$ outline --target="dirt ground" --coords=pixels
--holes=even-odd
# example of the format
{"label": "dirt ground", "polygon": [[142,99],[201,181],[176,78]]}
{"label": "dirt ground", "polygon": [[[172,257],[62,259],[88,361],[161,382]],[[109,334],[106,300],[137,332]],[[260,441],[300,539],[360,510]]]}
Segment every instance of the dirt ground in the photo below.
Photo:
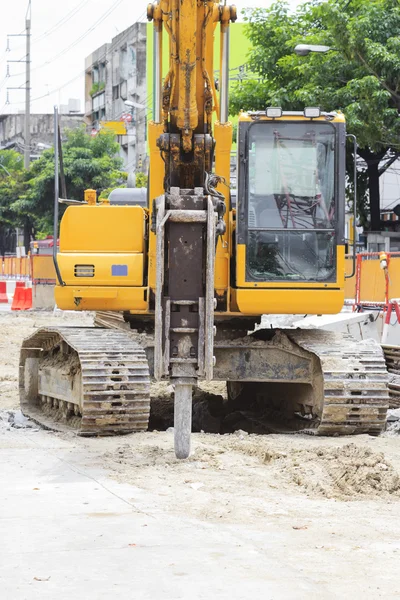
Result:
{"label": "dirt ground", "polygon": [[21,341],[33,334],[37,327],[60,326],[92,326],[93,318],[91,314],[64,313],[58,310],[56,314],[43,311],[30,311],[28,312],[0,312],[0,410],[18,408],[19,404],[18,393],[18,374],[19,356]]}
{"label": "dirt ground", "polygon": [[[85,439],[69,434],[48,434],[59,438],[72,440],[75,448],[84,451],[86,467],[106,470],[110,477],[121,483],[131,483],[150,496],[157,495],[158,510],[218,524],[222,522],[237,527],[252,527],[264,532],[273,522],[282,534],[279,543],[285,545],[294,535],[298,535],[298,562],[307,564],[311,558],[310,552],[317,551],[321,581],[329,581],[329,573],[346,558],[344,573],[349,572],[358,592],[350,594],[352,598],[400,597],[400,583],[393,589],[393,580],[382,573],[396,569],[400,555],[400,437],[387,433],[378,438],[364,435],[344,438],[324,438],[301,435],[250,435],[242,431],[226,435],[197,433],[193,435],[193,453],[188,461],[176,461],[173,451],[173,433],[169,430],[111,438]],[[18,351],[21,341],[39,326],[91,324],[91,315],[32,313],[19,314],[3,313],[0,317],[0,412],[18,407]],[[169,389],[153,388],[153,394],[168,395]],[[223,388],[216,386],[213,392],[223,394]]]}

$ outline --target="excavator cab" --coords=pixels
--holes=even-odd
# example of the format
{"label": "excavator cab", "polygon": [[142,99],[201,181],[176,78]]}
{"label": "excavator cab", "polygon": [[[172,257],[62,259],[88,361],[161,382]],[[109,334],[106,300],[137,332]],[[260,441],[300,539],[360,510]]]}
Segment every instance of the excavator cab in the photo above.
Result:
{"label": "excavator cab", "polygon": [[[239,122],[237,236],[236,270],[238,307],[241,313],[258,313],[263,304],[263,313],[336,313],[341,310],[344,300],[344,222],[345,204],[344,191],[345,155],[345,123],[342,114],[325,114],[312,118],[307,117],[307,110],[303,113],[283,112],[278,109],[269,109],[263,113],[259,112],[242,115]],[[269,117],[270,111],[280,117]]]}

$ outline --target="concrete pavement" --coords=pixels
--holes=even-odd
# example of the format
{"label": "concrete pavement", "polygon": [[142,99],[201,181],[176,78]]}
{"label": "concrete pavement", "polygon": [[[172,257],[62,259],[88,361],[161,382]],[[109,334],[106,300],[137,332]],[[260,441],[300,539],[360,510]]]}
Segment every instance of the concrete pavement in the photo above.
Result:
{"label": "concrete pavement", "polygon": [[[314,597],[330,600],[348,597],[354,599],[397,598],[400,592],[396,567],[400,550],[398,530],[398,504],[348,503],[313,499],[276,490],[275,502],[268,505],[272,489],[265,488],[267,508],[260,512],[260,520],[249,523],[237,521],[219,522],[204,515],[201,519],[169,511],[166,506],[167,497],[182,492],[182,486],[166,486],[165,477],[159,477],[160,487],[149,492],[139,486],[116,483],[97,465],[101,452],[102,440],[92,440],[88,450],[80,438],[38,430],[10,429],[0,420],[0,598],[7,600],[181,600],[305,600]],[[232,492],[240,503],[242,494],[252,493],[239,488]],[[308,526],[292,527],[307,520]],[[157,470],[152,477],[158,480]]]}
{"label": "concrete pavement", "polygon": [[[0,594],[3,599],[17,600],[28,599],[89,600],[134,598],[140,600],[235,598],[265,598],[265,591],[277,598],[297,598],[296,592],[282,591],[282,583],[288,572],[271,555],[268,559],[254,547],[254,540],[239,539],[234,527],[225,527],[221,530],[210,524],[161,514],[152,498],[145,497],[143,491],[132,486],[118,484],[105,478],[104,474],[76,465],[83,457],[71,441],[62,440],[50,433],[25,430],[3,431],[0,435],[0,538],[1,553],[0,572]],[[271,539],[264,549],[273,544]]]}

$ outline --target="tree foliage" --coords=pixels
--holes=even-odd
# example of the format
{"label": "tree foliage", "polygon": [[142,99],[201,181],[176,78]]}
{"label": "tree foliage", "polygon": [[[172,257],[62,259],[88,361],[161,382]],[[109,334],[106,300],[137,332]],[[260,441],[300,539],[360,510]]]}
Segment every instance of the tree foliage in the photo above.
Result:
{"label": "tree foliage", "polygon": [[[365,162],[365,172],[360,171],[360,183],[366,184],[359,188],[369,191],[369,202],[366,206],[367,195],[359,198],[359,209],[365,225],[369,211],[371,215],[370,224],[373,229],[380,229],[379,188],[379,177],[400,153],[400,4],[397,0],[312,0],[299,7],[296,13],[291,13],[286,2],[280,0],[267,9],[252,9],[246,12],[247,34],[253,46],[249,56],[250,78],[236,85],[231,102],[231,112],[264,109],[268,106],[279,106],[287,110],[301,110],[306,106],[316,105],[327,111],[340,110],[346,115],[348,132],[356,134],[359,145],[359,155]],[[293,48],[300,43],[328,45],[335,50],[324,54],[311,54],[306,57],[296,56]],[[350,179],[353,168],[348,160]],[[388,162],[380,167],[383,158]]]}
{"label": "tree foliage", "polygon": [[[26,232],[26,247],[31,236],[42,237],[52,231],[54,196],[54,150],[50,149],[43,152],[39,159],[32,163],[29,171],[24,170],[20,155],[12,151],[0,151],[0,163],[7,169],[8,173],[0,167],[0,222],[4,226],[23,227]],[[63,159],[66,185],[68,197],[77,200],[84,200],[84,189],[96,189],[99,193],[104,189],[120,186],[126,179],[126,174],[122,170],[122,160],[118,156],[119,146],[111,132],[105,132],[94,137],[87,135],[84,127],[66,132],[66,139],[63,145]]]}
{"label": "tree foliage", "polygon": [[23,160],[22,156],[13,150],[4,150],[0,152],[0,255],[4,255],[5,252],[12,250],[12,245],[15,241],[14,229],[24,225],[16,216],[11,208],[12,205],[19,196],[24,191],[24,181]]}
{"label": "tree foliage", "polygon": [[20,154],[13,150],[0,150],[0,181],[4,181],[5,177],[14,174],[22,172],[23,168],[23,158]]}
{"label": "tree foliage", "polygon": [[138,188],[147,187],[148,181],[148,177],[145,173],[141,172],[138,172],[136,175],[136,188]]}

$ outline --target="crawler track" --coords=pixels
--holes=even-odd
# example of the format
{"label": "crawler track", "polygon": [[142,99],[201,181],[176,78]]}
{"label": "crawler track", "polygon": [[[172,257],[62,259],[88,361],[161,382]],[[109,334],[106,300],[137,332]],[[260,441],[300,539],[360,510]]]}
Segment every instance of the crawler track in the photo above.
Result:
{"label": "crawler track", "polygon": [[[266,423],[271,425],[271,431],[279,432],[298,431],[315,435],[349,435],[361,433],[378,434],[384,430],[389,403],[388,378],[384,356],[380,345],[373,341],[357,342],[348,334],[317,330],[298,330],[275,331],[260,330],[239,340],[225,342],[226,348],[234,348],[237,370],[242,379],[235,382],[231,372],[228,388],[228,398],[235,410],[244,410],[251,405],[263,414]],[[237,360],[238,347],[242,348],[240,359]]]}
{"label": "crawler track", "polygon": [[[385,429],[388,407],[400,407],[400,347],[383,346],[384,354],[380,345],[372,341],[357,342],[349,334],[319,330],[289,330],[281,331],[296,347],[307,352],[316,360],[313,385],[315,386],[317,398],[307,419],[292,419],[288,426],[312,435],[349,435],[361,433],[378,434]],[[261,351],[260,340],[263,336],[261,331],[253,335],[241,337],[239,344],[250,348],[254,345]],[[230,331],[221,330],[222,345],[233,346],[239,342],[229,339],[233,336]],[[99,319],[103,326],[116,327],[115,319],[107,319],[107,314],[99,313]],[[127,327],[120,315],[118,326]],[[282,431],[288,432],[288,427],[283,423]],[[398,381],[394,382],[392,374],[398,375]],[[321,377],[322,385],[318,385],[317,378]],[[253,392],[257,393],[257,387],[253,385]],[[279,420],[283,422],[281,412]],[[247,398],[244,403],[245,408],[247,403]]]}
{"label": "crawler track", "polygon": [[319,435],[344,435],[362,433],[378,434],[385,428],[387,411],[389,407],[388,377],[384,356],[378,343],[371,342],[357,342],[350,335],[331,332],[301,330],[289,334],[290,338],[302,348],[316,355],[320,359],[324,382],[324,398],[321,415],[316,424],[315,433]]}
{"label": "crawler track", "polygon": [[[315,435],[348,435],[360,433],[379,434],[385,427],[390,400],[388,386],[389,376],[381,347],[375,342],[356,342],[349,335],[318,330],[285,330],[277,333],[260,330],[254,334],[216,343],[217,358],[220,345],[229,358],[233,349],[245,363],[251,354],[250,369],[256,368],[257,356],[263,357],[253,378],[249,372],[241,383],[244,408],[255,397],[264,399],[273,424],[272,431],[300,431]],[[20,385],[21,407],[24,413],[46,427],[58,430],[74,427],[80,435],[109,435],[147,430],[150,411],[150,373],[145,351],[129,332],[116,329],[114,322],[111,329],[93,328],[60,328],[42,329],[24,341],[21,352],[20,369]],[[296,359],[299,370],[298,379],[287,382],[288,366]],[[224,370],[217,379],[230,379]],[[399,358],[396,350],[394,361]]]}
{"label": "crawler track", "polygon": [[96,328],[53,328],[42,329],[23,342],[20,361],[20,395],[22,412],[47,428],[62,430],[72,427],[81,435],[112,435],[147,430],[150,411],[150,380],[148,364],[144,350],[126,334],[120,331]]}
{"label": "crawler track", "polygon": [[385,356],[387,369],[389,373],[389,382],[390,408],[400,408],[400,346],[386,345],[382,346]]}

